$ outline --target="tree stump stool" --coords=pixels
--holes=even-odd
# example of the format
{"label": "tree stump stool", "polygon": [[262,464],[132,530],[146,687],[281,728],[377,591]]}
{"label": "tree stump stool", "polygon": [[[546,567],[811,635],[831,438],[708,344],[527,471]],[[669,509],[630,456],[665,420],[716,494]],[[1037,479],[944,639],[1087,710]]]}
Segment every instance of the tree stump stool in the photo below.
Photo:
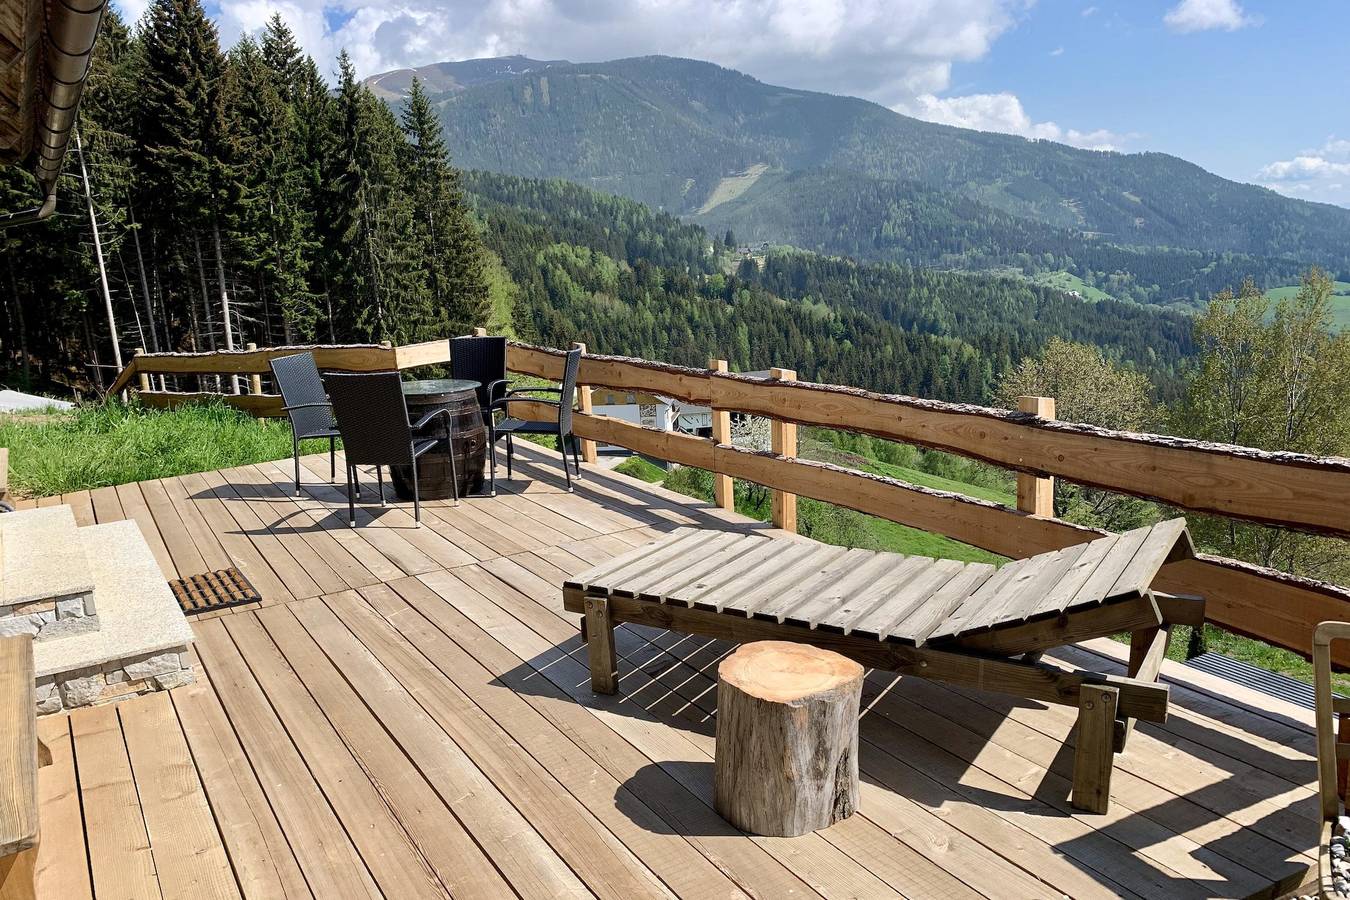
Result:
{"label": "tree stump stool", "polygon": [[796,642],[765,641],[743,645],[719,665],[715,765],[715,808],[725,819],[744,831],[765,836],[799,836],[825,827],[850,816],[858,805],[858,723],[863,667],[836,653]]}

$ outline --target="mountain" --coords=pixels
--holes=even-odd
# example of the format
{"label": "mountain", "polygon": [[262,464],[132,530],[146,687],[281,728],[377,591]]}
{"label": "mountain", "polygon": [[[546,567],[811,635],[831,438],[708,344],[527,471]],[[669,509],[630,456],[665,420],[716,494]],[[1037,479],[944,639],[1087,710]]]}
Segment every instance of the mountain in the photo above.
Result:
{"label": "mountain", "polygon": [[[584,64],[515,58],[437,64],[419,71],[434,98],[459,165],[534,177],[560,177],[629,197],[711,226],[832,252],[929,265],[964,265],[967,257],[1053,252],[1039,248],[1056,244],[1075,260],[1099,247],[1179,249],[1196,253],[1179,285],[1160,285],[1151,300],[1192,296],[1193,281],[1234,253],[1242,257],[1239,268],[1267,283],[1283,283],[1299,266],[1315,262],[1338,272],[1350,270],[1350,209],[1290,199],[1263,188],[1229,181],[1168,154],[1102,152],[919,121],[865,100],[770,85],[710,63],[663,56]],[[913,243],[904,228],[887,228],[874,207],[882,197],[899,198],[914,208],[946,210],[938,222],[915,220],[928,245]],[[371,78],[391,103],[412,77],[407,71]],[[815,220],[812,239],[800,241],[802,218]]]}

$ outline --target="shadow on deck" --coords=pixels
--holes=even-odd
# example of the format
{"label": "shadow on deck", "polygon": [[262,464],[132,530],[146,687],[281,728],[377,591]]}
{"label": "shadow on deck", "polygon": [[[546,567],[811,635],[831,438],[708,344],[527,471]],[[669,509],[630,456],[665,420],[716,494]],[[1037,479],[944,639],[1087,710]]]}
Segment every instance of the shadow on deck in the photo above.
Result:
{"label": "shadow on deck", "polygon": [[[574,616],[562,611],[561,580],[674,527],[767,528],[613,473],[588,468],[574,495],[562,492],[555,456],[526,446],[516,480],[499,497],[424,504],[424,528],[414,529],[407,505],[359,506],[360,529],[346,527],[344,491],[328,483],[327,458],[308,463],[302,497],[292,496],[288,463],[250,466],[63,497],[85,521],[136,518],[169,578],[235,565],[261,590],[263,603],[196,618],[198,684],[40,722],[55,763],[44,770],[39,896],[334,897],[507,896],[1154,897],[1275,896],[1303,881],[1316,839],[1314,740],[1302,711],[1168,663],[1174,708],[1166,725],[1143,724],[1117,763],[1108,815],[1083,815],[1069,808],[1074,711],[873,671],[864,688],[861,813],[823,832],[795,839],[748,838],[711,809],[716,664],[733,648],[720,642],[629,625],[617,629],[622,677],[618,696],[593,695]],[[1102,641],[1052,654],[1059,664],[1123,672],[1124,647]]]}

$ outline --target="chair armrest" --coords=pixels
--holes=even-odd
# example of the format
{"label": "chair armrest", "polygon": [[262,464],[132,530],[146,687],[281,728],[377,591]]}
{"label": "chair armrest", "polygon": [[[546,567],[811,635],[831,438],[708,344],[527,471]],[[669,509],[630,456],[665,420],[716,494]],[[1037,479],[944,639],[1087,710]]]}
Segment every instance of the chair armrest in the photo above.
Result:
{"label": "chair armrest", "polygon": [[486,395],[491,402],[498,398],[499,394],[506,393],[500,390],[509,383],[507,379],[497,379],[486,384]]}
{"label": "chair armrest", "polygon": [[542,392],[553,393],[561,395],[562,391],[561,388],[547,387],[526,387],[524,388],[515,388],[507,391],[507,396],[523,393]]}
{"label": "chair armrest", "polygon": [[516,397],[508,396],[495,401],[489,408],[489,412],[500,410],[505,411],[510,403],[522,403],[526,402],[546,405],[556,407],[561,407],[560,401],[529,397]]}
{"label": "chair armrest", "polygon": [[415,422],[411,422],[410,426],[413,431],[417,431],[421,429],[438,416],[445,416],[448,420],[451,414],[450,410],[443,407],[439,407],[426,413]]}

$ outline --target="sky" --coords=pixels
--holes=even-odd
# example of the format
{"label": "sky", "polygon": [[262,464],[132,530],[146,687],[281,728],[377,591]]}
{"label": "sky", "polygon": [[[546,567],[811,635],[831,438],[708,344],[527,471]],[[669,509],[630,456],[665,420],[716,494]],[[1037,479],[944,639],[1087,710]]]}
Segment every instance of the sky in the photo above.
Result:
{"label": "sky", "polygon": [[[1124,152],[1160,151],[1178,155],[1230,179],[1264,185],[1289,196],[1350,206],[1350,55],[1342,51],[1350,27],[1348,0],[279,0],[205,0],[226,45],[259,30],[274,11],[280,13],[324,70],[331,71],[339,48],[347,48],[362,76],[447,60],[514,54],[584,62],[658,53],[713,61],[775,84],[863,97],[909,115],[944,123]],[[127,18],[138,19],[150,0],[113,0]]]}

